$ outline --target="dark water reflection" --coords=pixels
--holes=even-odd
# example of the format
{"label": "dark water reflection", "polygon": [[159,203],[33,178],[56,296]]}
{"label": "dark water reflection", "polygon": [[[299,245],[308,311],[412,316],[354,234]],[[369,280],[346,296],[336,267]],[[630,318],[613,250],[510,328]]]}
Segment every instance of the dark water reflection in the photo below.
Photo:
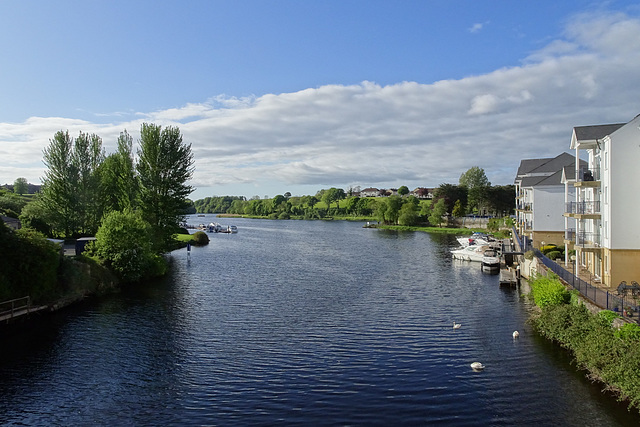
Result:
{"label": "dark water reflection", "polygon": [[[482,274],[478,265],[453,261],[448,251],[455,242],[453,236],[362,229],[359,223],[235,220],[241,231],[236,235],[212,235],[210,246],[193,249],[189,260],[185,250],[174,253],[172,275],[161,281],[124,292],[57,315],[38,330],[3,338],[0,360],[0,423],[20,425],[294,425],[561,425],[578,426],[639,425],[640,419],[574,370],[566,353],[533,334],[527,320],[531,306],[516,290],[499,288],[497,276]],[[482,372],[473,372],[468,364],[479,360],[488,367]],[[460,330],[452,330],[453,320],[464,324]],[[520,330],[520,339],[513,341],[511,331]]]}

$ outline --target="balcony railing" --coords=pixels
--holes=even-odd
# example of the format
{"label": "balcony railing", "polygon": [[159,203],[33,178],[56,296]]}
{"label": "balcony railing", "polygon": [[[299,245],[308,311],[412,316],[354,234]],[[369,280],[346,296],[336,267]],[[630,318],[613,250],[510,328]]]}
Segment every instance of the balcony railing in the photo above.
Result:
{"label": "balcony railing", "polygon": [[567,202],[565,205],[565,212],[571,214],[579,214],[583,215],[596,214],[600,214],[601,210],[600,201],[583,201],[581,202]]}
{"label": "balcony railing", "polygon": [[591,167],[587,168],[583,167],[579,169],[578,174],[577,181],[585,181],[583,182],[592,181],[601,181],[600,171],[600,167]]}
{"label": "balcony railing", "polygon": [[516,208],[517,210],[530,211],[532,210],[532,203],[517,203]]}
{"label": "balcony railing", "polygon": [[596,232],[586,232],[582,231],[577,233],[574,228],[570,228],[565,231],[565,240],[573,242],[578,246],[587,247],[601,247],[601,238],[600,233]]}

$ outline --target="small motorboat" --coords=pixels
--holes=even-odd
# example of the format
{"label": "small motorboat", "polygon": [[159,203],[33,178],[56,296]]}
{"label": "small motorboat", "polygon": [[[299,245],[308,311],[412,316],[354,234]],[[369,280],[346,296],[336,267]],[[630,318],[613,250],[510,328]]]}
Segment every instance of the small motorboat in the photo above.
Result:
{"label": "small motorboat", "polygon": [[474,362],[469,366],[475,371],[479,371],[484,369],[485,367],[486,366],[479,362]]}
{"label": "small motorboat", "polygon": [[498,252],[494,249],[490,248],[483,252],[483,256],[481,262],[481,268],[482,270],[486,269],[491,270],[500,270],[500,258]]}
{"label": "small motorboat", "polygon": [[232,233],[237,233],[238,231],[237,226],[233,225],[229,226],[228,227],[228,232],[234,234]]}

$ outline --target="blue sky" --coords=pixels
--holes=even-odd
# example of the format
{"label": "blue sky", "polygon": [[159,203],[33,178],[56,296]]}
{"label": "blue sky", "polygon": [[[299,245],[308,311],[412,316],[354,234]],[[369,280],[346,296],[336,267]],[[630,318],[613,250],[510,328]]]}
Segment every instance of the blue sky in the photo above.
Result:
{"label": "blue sky", "polygon": [[112,152],[118,133],[126,128],[135,138],[142,121],[179,126],[195,153],[194,199],[215,195],[271,196],[284,193],[311,194],[322,188],[422,186],[456,183],[461,173],[473,166],[481,166],[494,184],[510,184],[521,159],[552,156],[568,150],[572,126],[629,121],[640,112],[640,7],[631,1],[588,2],[584,1],[301,1],[58,1],[0,2],[0,183],[10,183],[22,175],[35,184],[43,175],[42,150],[58,129],[102,135],[106,152]]}

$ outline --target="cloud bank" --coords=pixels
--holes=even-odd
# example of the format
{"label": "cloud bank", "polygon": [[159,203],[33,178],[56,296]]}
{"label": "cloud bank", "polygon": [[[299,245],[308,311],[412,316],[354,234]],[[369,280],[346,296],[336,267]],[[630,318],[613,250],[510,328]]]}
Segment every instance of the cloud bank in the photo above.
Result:
{"label": "cloud bank", "polygon": [[0,182],[11,182],[21,175],[36,183],[43,174],[42,150],[57,130],[68,130],[73,137],[80,131],[100,134],[108,151],[112,151],[119,132],[126,128],[135,138],[142,122],[179,126],[186,141],[192,144],[196,165],[193,186],[208,189],[208,194],[273,195],[305,186],[317,189],[333,186],[436,186],[444,182],[457,183],[461,173],[473,166],[482,166],[493,184],[510,184],[521,159],[554,156],[568,149],[572,126],[628,121],[640,112],[640,20],[621,14],[577,15],[568,24],[563,38],[549,43],[516,66],[496,70],[488,74],[432,83],[402,82],[384,87],[367,81],[354,85],[327,85],[296,92],[245,98],[217,96],[203,103],[194,103],[170,110],[138,113],[134,120],[105,124],[55,117],[33,117],[22,123],[0,123]]}

